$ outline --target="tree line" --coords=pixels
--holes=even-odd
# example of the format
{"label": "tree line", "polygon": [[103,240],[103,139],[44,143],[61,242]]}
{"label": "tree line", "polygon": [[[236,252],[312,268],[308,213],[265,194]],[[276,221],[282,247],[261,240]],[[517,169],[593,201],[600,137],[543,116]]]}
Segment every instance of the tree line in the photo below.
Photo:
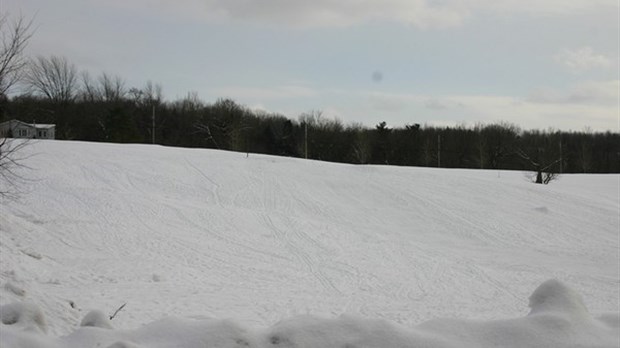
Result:
{"label": "tree line", "polygon": [[121,77],[103,73],[94,77],[86,72],[79,73],[77,68],[63,57],[45,57],[39,56],[25,63],[20,92],[8,98],[6,93],[0,93],[0,122],[14,118],[27,122],[56,124],[56,139],[128,143],[154,143],[170,146],[197,147],[305,158],[345,163],[458,168],[531,170],[538,173],[537,181],[547,183],[558,173],[620,173],[620,134],[611,132],[540,130],[523,130],[511,123],[481,124],[471,127],[462,126],[444,127],[413,123],[400,127],[391,127],[385,122],[379,122],[373,127],[356,124],[344,124],[340,120],[326,117],[319,111],[312,111],[302,114],[295,120],[279,114],[249,109],[231,99],[219,99],[212,103],[204,103],[195,92],[173,101],[164,100],[161,85],[148,82],[143,86],[128,88]]}

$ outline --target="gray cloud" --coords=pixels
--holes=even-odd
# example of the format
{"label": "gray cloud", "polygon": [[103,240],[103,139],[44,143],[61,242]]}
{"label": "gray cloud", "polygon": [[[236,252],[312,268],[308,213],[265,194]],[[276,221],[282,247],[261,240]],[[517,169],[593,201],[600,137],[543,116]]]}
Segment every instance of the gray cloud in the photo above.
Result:
{"label": "gray cloud", "polygon": [[609,81],[591,81],[585,82],[575,85],[564,91],[555,89],[543,88],[537,89],[530,93],[526,99],[528,102],[546,104],[571,104],[594,105],[616,105],[618,98],[618,91],[620,87],[620,80],[611,80]]}
{"label": "gray cloud", "polygon": [[548,0],[544,1],[522,0],[471,0],[467,1],[457,0],[319,0],[312,1],[302,0],[197,0],[158,1],[146,0],[109,0],[104,5],[159,13],[159,15],[172,16],[183,15],[190,18],[206,20],[239,20],[281,24],[304,27],[321,27],[348,26],[377,21],[402,23],[425,29],[444,28],[458,26],[471,16],[484,13],[498,13],[538,15],[565,15],[578,13],[589,8],[618,7],[615,0]]}
{"label": "gray cloud", "polygon": [[282,85],[284,86],[268,87],[258,87],[232,86],[224,87],[213,90],[214,94],[228,96],[226,97],[240,98],[254,102],[261,100],[286,99],[299,98],[311,98],[318,95],[317,91],[309,87],[297,85]]}
{"label": "gray cloud", "polygon": [[570,50],[566,49],[555,56],[556,61],[561,64],[570,71],[574,73],[580,73],[595,69],[604,69],[612,67],[611,59],[604,55],[597,53],[590,47],[583,47],[575,50]]}
{"label": "gray cloud", "polygon": [[211,3],[215,8],[220,9],[232,18],[275,20],[307,26],[346,26],[371,21],[390,21],[401,22],[424,28],[447,27],[460,24],[467,13],[457,8],[443,5],[432,5],[426,0],[387,0],[383,1],[325,0],[308,1],[274,0],[259,1],[243,0],[215,0]]}
{"label": "gray cloud", "polygon": [[427,109],[436,110],[443,110],[458,107],[463,107],[464,105],[463,104],[459,102],[455,102],[450,100],[437,98],[435,97],[431,97],[433,98],[429,98],[424,101],[424,105]]}

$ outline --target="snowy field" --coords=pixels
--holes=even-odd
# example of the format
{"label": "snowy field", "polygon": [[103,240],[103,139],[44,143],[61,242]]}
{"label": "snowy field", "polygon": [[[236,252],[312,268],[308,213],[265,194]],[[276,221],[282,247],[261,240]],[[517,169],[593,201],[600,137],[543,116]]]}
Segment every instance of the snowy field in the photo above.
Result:
{"label": "snowy field", "polygon": [[[620,175],[566,175],[546,186],[530,184],[521,172],[346,165],[214,150],[59,141],[37,141],[25,148],[28,181],[19,201],[2,200],[0,210],[0,347],[338,347],[620,347],[619,309],[620,283]],[[126,306],[110,321],[106,318],[126,302]]]}

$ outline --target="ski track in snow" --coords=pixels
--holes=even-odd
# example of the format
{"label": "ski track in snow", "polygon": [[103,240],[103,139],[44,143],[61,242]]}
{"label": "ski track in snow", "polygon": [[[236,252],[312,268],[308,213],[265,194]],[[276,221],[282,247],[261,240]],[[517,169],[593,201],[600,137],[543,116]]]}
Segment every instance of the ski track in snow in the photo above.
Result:
{"label": "ski track in snow", "polygon": [[[65,334],[86,310],[96,308],[111,312],[124,302],[129,303],[114,321],[132,328],[170,314],[237,318],[249,325],[268,326],[287,316],[302,314],[336,315],[354,313],[411,325],[438,317],[493,319],[522,315],[532,288],[553,276],[570,281],[584,296],[595,313],[618,309],[618,218],[618,175],[568,175],[545,187],[526,183],[521,172],[478,171],[343,165],[274,157],[207,150],[53,141],[41,141],[26,149],[38,154],[27,163],[38,170],[27,173],[38,179],[30,193],[17,202],[4,202],[0,225],[1,258],[0,287],[9,282],[29,289],[25,298],[39,303],[52,323],[50,331]],[[22,298],[0,289],[0,305]],[[9,248],[24,249],[39,259]]]}

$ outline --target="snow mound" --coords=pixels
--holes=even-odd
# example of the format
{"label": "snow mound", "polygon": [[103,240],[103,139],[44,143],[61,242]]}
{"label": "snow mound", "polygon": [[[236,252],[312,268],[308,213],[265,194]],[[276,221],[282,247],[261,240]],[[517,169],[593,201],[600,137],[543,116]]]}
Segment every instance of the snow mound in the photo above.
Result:
{"label": "snow mound", "polygon": [[14,328],[14,323],[34,321],[43,317],[35,306],[18,303],[2,307],[2,325],[0,329],[0,346],[8,348],[19,347],[45,348],[72,347],[88,348],[93,347],[122,348],[154,348],[175,347],[182,348],[205,347],[236,348],[361,348],[421,347],[438,348],[473,347],[481,348],[492,347],[516,348],[529,347],[563,348],[580,347],[617,348],[619,343],[618,314],[607,314],[604,319],[595,319],[590,316],[580,296],[558,280],[548,280],[538,287],[529,299],[533,313],[522,318],[488,321],[437,319],[409,329],[384,320],[372,319],[344,315],[333,319],[327,319],[314,316],[299,316],[284,320],[264,330],[249,330],[234,322],[227,320],[205,319],[195,320],[172,318],[161,319],[134,330],[115,330],[104,327],[110,324],[101,312],[92,311],[82,321],[94,324],[79,328],[67,336],[56,338],[45,336],[43,330],[33,331]]}
{"label": "snow mound", "polygon": [[80,324],[81,327],[95,327],[107,329],[113,329],[109,318],[106,314],[99,310],[93,310],[88,313],[83,319]]}
{"label": "snow mound", "polygon": [[11,282],[7,282],[4,287],[6,291],[7,291],[16,295],[22,297],[26,295],[26,291],[20,287],[16,285]]}
{"label": "snow mound", "polygon": [[529,315],[545,312],[562,312],[577,315],[585,316],[588,312],[581,296],[572,289],[556,279],[550,279],[539,286],[529,298],[531,311]]}
{"label": "snow mound", "polygon": [[351,316],[343,316],[333,319],[326,319],[310,316],[300,316],[276,324],[265,336],[263,340],[263,347],[280,347],[284,348],[303,347],[339,347],[353,348],[376,347],[453,347],[449,340],[441,337],[444,335],[430,334],[424,331],[411,331],[382,320],[370,319]]}
{"label": "snow mound", "polygon": [[46,333],[47,331],[47,325],[44,314],[38,306],[34,304],[26,302],[14,302],[0,307],[0,320],[4,328],[5,325],[18,327],[26,331],[36,331]]}
{"label": "snow mound", "polygon": [[124,341],[119,341],[107,347],[108,348],[139,348],[141,347],[130,342]]}

